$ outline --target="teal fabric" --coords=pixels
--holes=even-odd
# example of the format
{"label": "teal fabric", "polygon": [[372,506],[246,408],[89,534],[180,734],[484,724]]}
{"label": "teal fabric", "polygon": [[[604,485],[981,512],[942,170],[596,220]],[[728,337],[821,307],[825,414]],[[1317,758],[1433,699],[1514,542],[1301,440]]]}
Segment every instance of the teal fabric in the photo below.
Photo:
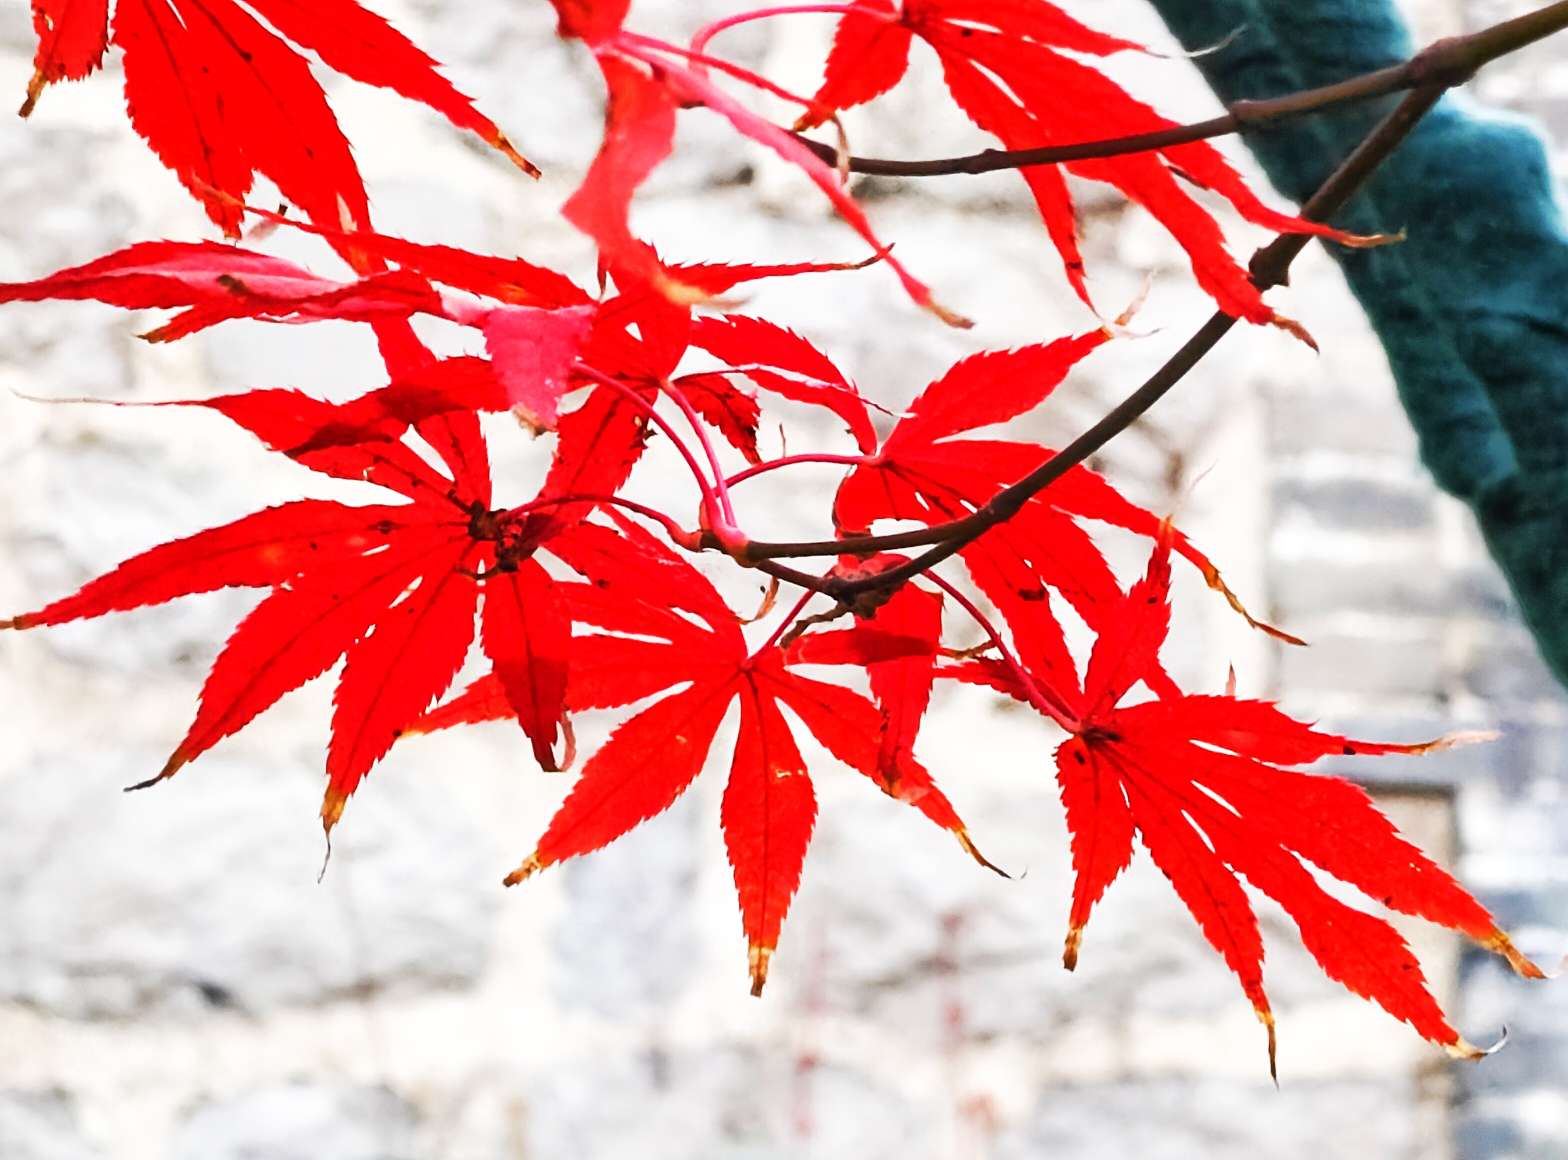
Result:
{"label": "teal fabric", "polygon": [[[1480,111],[1460,96],[1445,99],[1336,223],[1359,232],[1408,232],[1408,242],[1384,249],[1359,252],[1330,247],[1388,352],[1404,406],[1419,435],[1422,457],[1442,487],[1469,503],[1544,655],[1561,681],[1568,683],[1568,238],[1541,139],[1523,123]],[[1390,0],[1151,0],[1175,35],[1191,50],[1236,37],[1228,46],[1196,60],[1215,90],[1225,101],[1272,96],[1329,83],[1408,58],[1410,38]],[[1248,133],[1244,138],[1282,194],[1304,200],[1391,104],[1392,99]]]}

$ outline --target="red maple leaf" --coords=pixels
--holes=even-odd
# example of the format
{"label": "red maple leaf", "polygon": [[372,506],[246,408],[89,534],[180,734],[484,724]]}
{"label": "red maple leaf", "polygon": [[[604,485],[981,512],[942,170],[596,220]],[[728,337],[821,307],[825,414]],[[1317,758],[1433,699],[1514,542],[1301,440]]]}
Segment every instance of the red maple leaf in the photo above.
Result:
{"label": "red maple leaf", "polygon": [[[896,86],[907,72],[911,42],[918,36],[937,53],[950,95],[977,126],[998,138],[1009,150],[1061,145],[1153,132],[1175,126],[1077,56],[1102,56],[1140,48],[1135,43],[1094,31],[1043,0],[858,0],[839,25],[823,83],[797,128],[811,127],[841,109],[869,101]],[[1074,207],[1063,172],[1106,182],[1150,211],[1187,251],[1198,281],[1225,312],[1254,322],[1274,322],[1304,334],[1268,307],[1242,267],[1228,253],[1219,224],[1182,188],[1181,179],[1221,194],[1250,222],[1283,232],[1309,232],[1350,244],[1364,241],[1328,227],[1268,209],[1212,144],[1200,141],[1152,151],[1021,169],[1076,293],[1090,305]]]}
{"label": "red maple leaf", "polygon": [[[835,499],[835,522],[843,536],[868,531],[879,519],[909,520],[938,525],[964,517],[1052,457],[1049,449],[1030,443],[956,436],[1014,418],[1043,403],[1077,363],[1110,338],[1103,329],[1055,342],[975,355],[962,360],[919,395],[873,457],[846,476]],[[980,589],[1000,611],[1015,636],[1028,636],[1043,688],[1073,698],[1079,681],[1062,629],[1049,604],[1048,591],[1059,592],[1095,632],[1107,630],[1118,606],[1122,589],[1080,520],[1099,521],[1152,537],[1161,525],[1156,517],[1126,500],[1099,475],[1080,465],[1026,503],[1020,511],[965,547],[960,555]],[[1211,562],[1183,536],[1175,534],[1176,547],[1240,613],[1247,614]],[[1249,618],[1251,622],[1289,641],[1295,640]]]}
{"label": "red maple leaf", "polygon": [[[1374,744],[1324,732],[1289,718],[1272,704],[1227,696],[1191,696],[1170,687],[1157,661],[1169,627],[1170,533],[1159,535],[1146,575],[1129,589],[1089,657],[1082,695],[1073,703],[1073,734],[1056,752],[1057,777],[1067,817],[1075,876],[1064,962],[1073,969],[1093,906],[1130,862],[1137,837],[1234,974],[1268,1030],[1271,1071],[1275,1054],[1274,1019],[1263,984],[1264,949],[1256,916],[1240,880],[1276,901],[1296,923],[1306,948],[1329,977],[1381,1007],[1457,1057],[1482,1055],[1451,1026],[1429,990],[1413,953],[1392,925],[1325,892],[1311,868],[1357,889],[1384,906],[1462,933],[1501,955],[1523,976],[1541,978],[1541,971],[1517,950],[1489,913],[1448,874],[1402,837],[1359,787],[1340,778],[1286,769],[1333,755],[1421,754],[1468,739],[1461,736],[1417,745]],[[1023,699],[1016,677],[995,665],[950,668],[951,675],[998,686]],[[1159,673],[1159,699],[1124,706],[1129,690]],[[1026,667],[1039,662],[1022,639],[1018,649]]]}
{"label": "red maple leaf", "polygon": [[325,475],[373,482],[399,493],[409,502],[359,507],[315,499],[288,504],[158,547],[128,561],[71,596],[0,625],[21,630],[89,618],[226,587],[268,588],[271,592],[241,623],[215,662],[203,688],[198,716],[155,781],[164,780],[285,696],[342,660],[326,766],[329,784],[321,816],[329,830],[367,771],[384,756],[402,730],[448,689],[475,636],[476,612],[482,628],[479,639],[542,766],[553,769],[564,720],[569,621],[548,573],[534,557],[541,544],[523,537],[521,517],[491,508],[488,454],[471,414],[422,420],[417,433],[439,453],[451,476],[440,475],[406,445],[392,440],[356,445],[322,443],[320,433],[332,408],[294,392],[260,391],[205,402],[277,449]]}
{"label": "red maple leaf", "polygon": [[[596,552],[586,538],[576,537],[563,556],[591,583],[569,586],[564,594],[576,620],[608,631],[573,637],[568,702],[575,709],[620,707],[659,694],[659,698],[622,724],[584,766],[574,786],[531,854],[506,881],[513,885],[550,866],[600,848],[672,805],[701,772],[730,706],[739,705],[739,726],[720,814],[748,941],[753,994],[760,994],[788,907],[797,889],[816,815],[814,787],[783,709],[789,710],[830,754],[955,835],[966,850],[985,866],[960,819],[923,766],[905,752],[895,764],[881,760],[879,711],[859,693],[792,672],[786,654],[772,643],[749,650],[735,615],[701,574],[647,538],[639,561],[628,569],[623,554]],[[512,716],[498,677],[491,675],[408,730],[421,732]]]}
{"label": "red maple leaf", "polygon": [[133,127],[229,237],[238,237],[243,199],[260,173],[318,223],[369,228],[368,202],[361,177],[334,114],[300,50],[311,52],[336,71],[430,106],[460,128],[474,132],[530,174],[538,173],[511,145],[503,133],[439,73],[436,63],[382,18],[350,0],[117,0],[111,22],[108,0],[32,0],[39,45],[22,115],[28,115],[48,83],[85,77],[99,66],[111,36],[124,55],[125,92]]}
{"label": "red maple leaf", "polygon": [[802,170],[899,279],[910,299],[954,326],[969,326],[969,321],[939,305],[926,285],[914,277],[879,239],[864,212],[845,190],[843,176],[794,136],[743,105],[714,82],[709,70],[722,72],[760,90],[791,100],[790,94],[751,71],[622,29],[626,3],[594,3],[590,0],[554,0],[563,35],[584,39],[592,50],[604,76],[609,97],[604,142],[583,183],[562,210],[566,217],[596,241],[604,264],[627,279],[645,282],[675,301],[690,303],[704,298],[702,289],[678,278],[660,264],[650,245],[632,234],[627,220],[632,196],[673,147],[677,111],[684,107],[704,107],[727,121],[738,132]]}

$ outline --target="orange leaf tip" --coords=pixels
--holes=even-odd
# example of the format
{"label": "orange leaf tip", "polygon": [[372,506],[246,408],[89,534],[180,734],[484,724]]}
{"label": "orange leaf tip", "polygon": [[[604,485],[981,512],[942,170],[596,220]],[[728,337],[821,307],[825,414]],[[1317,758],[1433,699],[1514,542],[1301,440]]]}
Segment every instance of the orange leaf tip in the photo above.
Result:
{"label": "orange leaf tip", "polygon": [[1254,629],[1292,646],[1306,647],[1306,641],[1254,617],[1236,594],[1228,586],[1217,569],[1210,565],[1202,569],[1206,584],[1213,590],[1221,594],[1233,610],[1241,616]]}
{"label": "orange leaf tip", "polygon": [[1443,1045],[1445,1050],[1452,1058],[1472,1062],[1478,1061],[1494,1054],[1503,1049],[1509,1041],[1509,1032],[1505,1026],[1497,1043],[1485,1048],[1480,1048],[1470,1043],[1462,1037],[1458,1037],[1451,1043]]}
{"label": "orange leaf tip", "polygon": [[1076,925],[1071,927],[1068,933],[1063,954],[1063,963],[1065,970],[1074,971],[1077,965],[1082,940],[1083,930],[1083,925]]}
{"label": "orange leaf tip", "polygon": [[27,86],[25,99],[18,111],[18,115],[24,119],[29,117],[35,109],[38,100],[49,83],[42,69],[34,70]]}
{"label": "orange leaf tip", "polygon": [[1501,735],[1498,731],[1484,730],[1473,730],[1449,734],[1429,742],[1411,746],[1408,751],[1411,755],[1421,755],[1496,741]]}
{"label": "orange leaf tip", "polygon": [[753,943],[749,949],[749,966],[751,978],[751,995],[758,998],[762,995],[767,979],[771,958],[774,952],[774,947]]}
{"label": "orange leaf tip", "polygon": [[977,847],[966,828],[960,827],[953,831],[961,846],[978,864],[1004,878],[1012,881],[1012,876],[986,858]]}
{"label": "orange leaf tip", "polygon": [[972,320],[945,307],[933,299],[928,299],[922,306],[948,326],[958,329],[971,329],[975,325]]}
{"label": "orange leaf tip", "polygon": [[1283,315],[1275,313],[1269,321],[1276,327],[1285,331],[1305,344],[1315,352],[1320,352],[1320,347],[1310,332],[1300,323]]}
{"label": "orange leaf tip", "polygon": [[172,777],[190,761],[190,756],[185,753],[183,749],[177,749],[168,759],[158,774],[151,778],[136,784],[126,787],[124,792],[131,793],[148,789],[165,781]]}
{"label": "orange leaf tip", "polygon": [[1271,1010],[1266,1007],[1255,1007],[1255,1012],[1259,1020],[1266,1028],[1270,1076],[1276,1087],[1278,1087],[1277,1048],[1277,1030],[1275,1018]]}
{"label": "orange leaf tip", "polygon": [[490,144],[504,155],[519,169],[529,176],[536,179],[542,176],[540,169],[518,152],[505,134],[496,129],[493,137],[487,139]]}
{"label": "orange leaf tip", "polygon": [[547,865],[537,853],[532,854],[515,870],[505,878],[503,884],[508,887],[516,886],[530,878],[541,870]]}
{"label": "orange leaf tip", "polygon": [[1404,243],[1408,237],[1406,230],[1401,230],[1397,233],[1365,235],[1347,234],[1336,236],[1333,240],[1343,246],[1354,249],[1371,249]]}
{"label": "orange leaf tip", "polygon": [[1506,933],[1499,929],[1481,943],[1485,948],[1503,957],[1518,975],[1525,978],[1541,980],[1548,978],[1544,971],[1517,948]]}
{"label": "orange leaf tip", "polygon": [[341,819],[347,802],[347,795],[329,787],[324,797],[320,813],[324,830],[330,837],[331,832]]}

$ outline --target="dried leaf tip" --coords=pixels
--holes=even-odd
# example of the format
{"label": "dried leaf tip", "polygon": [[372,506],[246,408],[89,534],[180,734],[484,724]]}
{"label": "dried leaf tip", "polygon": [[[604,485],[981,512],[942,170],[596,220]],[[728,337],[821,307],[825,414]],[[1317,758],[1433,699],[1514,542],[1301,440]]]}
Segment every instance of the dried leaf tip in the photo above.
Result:
{"label": "dried leaf tip", "polygon": [[329,788],[325,794],[321,808],[320,814],[324,830],[329,837],[333,829],[341,819],[347,802],[347,795],[335,789]]}
{"label": "dried leaf tip", "polygon": [[129,793],[137,792],[151,788],[171,778],[192,759],[183,749],[177,749],[168,759],[158,774],[149,779],[127,787],[124,792]]}
{"label": "dried leaf tip", "polygon": [[1321,348],[1313,336],[1303,324],[1286,316],[1275,313],[1270,320],[1274,326],[1288,333],[1306,345],[1316,353],[1320,353]]}
{"label": "dried leaf tip", "polygon": [[520,866],[506,877],[503,882],[504,886],[509,887],[515,886],[527,880],[544,868],[546,864],[536,851],[528,857]]}
{"label": "dried leaf tip", "polygon": [[751,995],[758,998],[762,995],[767,979],[771,959],[775,948],[756,943],[752,943],[749,949],[749,966],[751,978]]}
{"label": "dried leaf tip", "polygon": [[979,865],[1008,880],[1012,880],[1013,876],[1002,869],[985,857],[978,848],[965,827],[959,827],[953,831],[957,839],[963,848]]}
{"label": "dried leaf tip", "polygon": [[965,316],[957,313],[940,304],[934,299],[929,299],[922,304],[924,308],[950,327],[967,330],[973,328],[974,321]]}
{"label": "dried leaf tip", "polygon": [[1445,751],[1477,744],[1488,743],[1499,739],[1501,735],[1500,731],[1490,730],[1457,731],[1426,743],[1410,747],[1409,752],[1416,755]]}
{"label": "dried leaf tip", "polygon": [[1508,1043],[1510,1035],[1505,1025],[1497,1042],[1486,1048],[1480,1048],[1468,1042],[1462,1037],[1458,1037],[1451,1043],[1443,1045],[1446,1051],[1452,1058],[1473,1062],[1486,1058],[1502,1050]]}
{"label": "dried leaf tip", "polygon": [[536,179],[542,176],[541,170],[517,151],[505,134],[497,129],[492,137],[488,138],[489,143],[504,155],[515,166],[529,176]]}
{"label": "dried leaf tip", "polygon": [[1080,924],[1071,927],[1068,933],[1063,954],[1063,963],[1065,970],[1074,971],[1077,965],[1084,927]]}
{"label": "dried leaf tip", "polygon": [[1402,229],[1398,233],[1365,235],[1346,234],[1333,238],[1337,243],[1348,248],[1357,249],[1371,249],[1404,243],[1408,238],[1407,232]]}
{"label": "dried leaf tip", "polygon": [[1487,949],[1503,957],[1519,976],[1530,979],[1544,980],[1549,977],[1543,970],[1516,947],[1506,933],[1499,928],[1481,944]]}
{"label": "dried leaf tip", "polygon": [[1277,1029],[1275,1017],[1270,1009],[1266,1007],[1255,1007],[1255,1011],[1259,1020],[1266,1028],[1270,1078],[1277,1089],[1279,1082],[1277,1062]]}
{"label": "dried leaf tip", "polygon": [[1236,613],[1242,617],[1250,627],[1286,644],[1299,647],[1307,647],[1307,642],[1300,638],[1253,616],[1239,597],[1227,584],[1218,570],[1210,563],[1200,569],[1209,588],[1219,593]]}

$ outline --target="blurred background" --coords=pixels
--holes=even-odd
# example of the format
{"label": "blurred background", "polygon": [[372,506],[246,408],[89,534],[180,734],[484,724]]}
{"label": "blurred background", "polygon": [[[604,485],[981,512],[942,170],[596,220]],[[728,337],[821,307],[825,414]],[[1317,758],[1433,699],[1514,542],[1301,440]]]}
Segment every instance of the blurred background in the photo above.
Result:
{"label": "blurred background", "polygon": [[[255,595],[223,593],[67,629],[0,639],[0,1160],[681,1160],[1357,1157],[1481,1160],[1568,1156],[1568,999],[1559,985],[1518,985],[1493,961],[1416,925],[1406,927],[1462,1032],[1508,1048],[1480,1065],[1455,1067],[1408,1029],[1322,979],[1278,910],[1262,907],[1281,1037],[1278,1091],[1251,1008],[1158,873],[1141,855],[1096,913],[1076,975],[1059,966],[1071,877],[1046,725],[976,690],[941,691],[921,749],[983,848],[1018,879],[988,876],[918,818],[828,762],[817,777],[822,819],[764,1000],[747,996],[745,952],[717,822],[721,778],[705,777],[676,808],[608,850],[505,893],[499,880],[530,848],[571,779],[537,772],[515,728],[501,724],[401,745],[351,804],[323,884],[317,810],[331,686],[319,681],[155,793],[118,792],[155,772],[188,723],[206,667]],[[1318,336],[1320,357],[1278,332],[1240,332],[1095,464],[1141,504],[1174,512],[1254,609],[1313,643],[1287,651],[1249,630],[1191,575],[1181,574],[1170,667],[1188,688],[1217,691],[1234,665],[1241,690],[1364,737],[1414,741],[1452,729],[1498,728],[1499,742],[1434,757],[1345,763],[1417,842],[1455,869],[1543,963],[1568,949],[1568,802],[1562,794],[1568,703],[1542,667],[1467,514],[1428,482],[1378,347],[1330,262],[1314,249],[1276,303]],[[34,608],[147,546],[303,493],[341,495],[206,415],[31,403],[17,393],[149,401],[284,384],[343,399],[381,382],[369,336],[351,327],[231,325],[167,349],[138,343],[139,320],[90,304],[0,310],[0,610]],[[346,83],[330,90],[365,172],[383,230],[592,271],[589,247],[554,215],[598,146],[600,81],[585,53],[556,41],[546,0],[376,0],[548,173],[534,186],[424,110]],[[749,306],[814,338],[873,396],[898,406],[964,353],[1049,338],[1089,326],[1014,174],[858,188],[905,262],[978,327],[957,333],[912,310],[885,269],[758,287]],[[0,120],[0,278],[23,280],[144,238],[209,236],[203,218],[125,125],[117,75],[49,90],[31,122]],[[800,182],[701,113],[683,118],[682,148],[640,199],[635,223],[671,260],[859,258],[862,246]],[[1166,236],[1145,215],[1086,185],[1082,205],[1092,288],[1110,314],[1153,285],[1134,338],[1096,355],[1022,431],[1049,442],[1072,436],[1155,367],[1210,310]],[[917,83],[847,120],[857,151],[908,157],[971,151],[978,138],[944,107],[928,59]],[[1568,53],[1550,43],[1486,71],[1477,97],[1542,122],[1568,162]],[[812,88],[830,23],[803,17],[735,32],[720,48],[798,89]],[[1180,120],[1210,115],[1214,101],[1188,63],[1145,59],[1120,76]],[[758,529],[822,531],[832,478],[749,495]],[[1407,0],[1421,40],[1482,25],[1511,10],[1484,0]],[[679,39],[738,3],[638,0],[636,26]],[[0,92],[22,96],[33,46],[25,5],[0,10]],[[501,493],[524,498],[550,447],[497,425]],[[1174,45],[1139,0],[1098,0],[1079,15],[1160,48]],[[285,232],[264,245],[335,269],[319,249]],[[791,415],[792,450],[842,433]],[[653,463],[641,483],[675,505],[690,501]],[[1137,570],[1147,545],[1109,540],[1113,562]]]}

